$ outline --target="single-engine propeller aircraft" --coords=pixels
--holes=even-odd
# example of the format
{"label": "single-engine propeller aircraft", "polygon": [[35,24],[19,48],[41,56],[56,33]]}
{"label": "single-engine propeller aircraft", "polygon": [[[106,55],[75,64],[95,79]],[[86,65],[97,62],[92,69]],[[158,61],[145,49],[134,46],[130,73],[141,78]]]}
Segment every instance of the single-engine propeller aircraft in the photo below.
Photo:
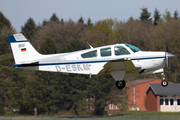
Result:
{"label": "single-engine propeller aircraft", "polygon": [[[175,56],[167,52],[143,51],[136,47],[132,45],[128,44],[118,44],[110,45],[94,48],[90,44],[90,49],[83,50],[67,53],[44,55],[37,52],[34,48],[23,35],[21,32],[17,34],[9,35],[8,37],[12,50],[15,61],[13,67],[31,70],[47,71],[56,72],[68,73],[85,74],[94,75],[100,75],[111,74],[115,80],[117,89],[121,89],[125,87],[126,83],[124,79],[129,76],[135,76],[139,74],[143,75],[148,74],[162,73],[162,77],[164,72],[163,68],[165,67],[166,61],[168,65],[168,57]],[[168,81],[166,81],[164,76],[161,85],[165,87],[168,85]]]}

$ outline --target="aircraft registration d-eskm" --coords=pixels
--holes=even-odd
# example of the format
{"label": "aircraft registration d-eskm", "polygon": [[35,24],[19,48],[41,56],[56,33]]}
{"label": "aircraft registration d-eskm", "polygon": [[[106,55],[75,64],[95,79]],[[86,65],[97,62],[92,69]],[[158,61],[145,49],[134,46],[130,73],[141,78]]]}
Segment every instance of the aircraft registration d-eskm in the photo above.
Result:
{"label": "aircraft registration d-eskm", "polygon": [[[23,35],[21,32],[17,34],[9,35],[8,37],[12,50],[15,62],[13,67],[31,70],[46,71],[56,72],[69,73],[83,74],[96,75],[102,75],[111,74],[115,80],[117,89],[121,89],[125,87],[126,83],[124,79],[128,76],[136,76],[138,73],[143,75],[147,74],[164,73],[163,69],[167,61],[168,65],[168,57],[175,56],[167,52],[143,51],[136,47],[132,45],[128,44],[118,44],[110,45],[94,48],[91,45],[89,49],[66,53],[43,55],[37,52],[34,48]],[[166,81],[164,76],[161,85],[165,87],[168,85],[168,81]]]}

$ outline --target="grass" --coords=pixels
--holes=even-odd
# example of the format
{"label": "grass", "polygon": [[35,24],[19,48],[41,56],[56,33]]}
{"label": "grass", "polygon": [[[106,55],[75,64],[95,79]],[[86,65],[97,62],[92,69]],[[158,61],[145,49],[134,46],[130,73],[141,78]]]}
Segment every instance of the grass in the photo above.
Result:
{"label": "grass", "polygon": [[[77,118],[70,116],[48,116],[40,115],[36,117],[34,116],[4,116],[0,116],[0,120],[124,120],[124,114],[123,112],[118,114],[110,116],[80,116]],[[175,113],[155,112],[136,111],[128,111],[126,115],[126,120],[180,120],[180,113]]]}

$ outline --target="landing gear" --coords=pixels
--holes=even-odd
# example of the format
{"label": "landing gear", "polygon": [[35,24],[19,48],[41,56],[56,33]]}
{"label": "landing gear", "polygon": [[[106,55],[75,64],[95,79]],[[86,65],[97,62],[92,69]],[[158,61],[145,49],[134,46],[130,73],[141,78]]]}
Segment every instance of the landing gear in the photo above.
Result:
{"label": "landing gear", "polygon": [[119,89],[123,89],[125,87],[126,83],[124,80],[119,80],[121,81],[116,81],[116,87]]}
{"label": "landing gear", "polygon": [[163,79],[161,83],[162,86],[164,87],[168,86],[168,82],[169,81],[165,80],[165,76],[163,72],[162,74],[161,74]]}
{"label": "landing gear", "polygon": [[164,87],[168,86],[168,81],[167,80],[163,80],[161,83],[162,86]]}

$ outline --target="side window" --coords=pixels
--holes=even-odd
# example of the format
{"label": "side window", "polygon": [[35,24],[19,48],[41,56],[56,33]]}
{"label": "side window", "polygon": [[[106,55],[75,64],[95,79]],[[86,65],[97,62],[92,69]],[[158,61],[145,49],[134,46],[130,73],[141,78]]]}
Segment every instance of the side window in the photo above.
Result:
{"label": "side window", "polygon": [[100,50],[101,56],[102,57],[111,56],[111,48],[109,47],[105,48],[103,48]]}
{"label": "side window", "polygon": [[97,50],[93,50],[95,51],[91,51],[86,53],[81,54],[81,57],[84,58],[88,58],[97,57]]}
{"label": "side window", "polygon": [[126,55],[130,54],[128,50],[121,46],[115,46],[114,48],[115,52],[114,50],[116,56],[121,55]]}

